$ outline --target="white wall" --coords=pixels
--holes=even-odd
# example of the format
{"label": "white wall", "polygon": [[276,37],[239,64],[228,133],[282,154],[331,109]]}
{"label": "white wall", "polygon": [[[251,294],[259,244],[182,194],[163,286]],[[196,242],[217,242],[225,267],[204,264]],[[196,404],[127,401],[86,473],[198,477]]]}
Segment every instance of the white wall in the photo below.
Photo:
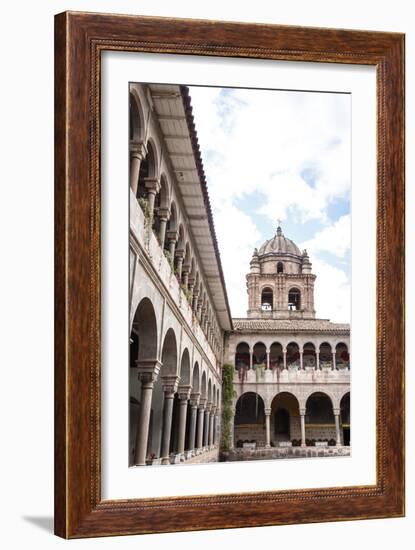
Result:
{"label": "white wall", "polygon": [[[53,351],[52,328],[53,235],[52,231],[53,109],[53,14],[66,9],[278,23],[407,32],[407,97],[415,97],[415,25],[410,2],[404,0],[369,2],[358,0],[339,2],[298,0],[294,2],[271,2],[267,0],[228,2],[213,0],[208,2],[153,0],[143,1],[111,0],[22,2],[3,2],[0,24],[2,62],[0,95],[1,169],[0,231],[1,239],[0,331],[1,336],[0,359],[2,382],[0,387],[1,427],[1,467],[0,471],[1,541],[3,547],[13,549],[27,544],[44,549],[62,547],[66,542],[51,535],[53,459],[52,355]],[[89,540],[73,543],[83,547],[119,547],[165,548],[166,544],[193,546],[200,548],[259,547],[266,544],[279,545],[288,544],[294,549],[317,544],[322,548],[348,549],[368,543],[379,550],[388,549],[399,541],[403,548],[411,548],[410,534],[415,518],[414,417],[415,373],[408,361],[407,378],[408,415],[407,424],[407,519],[366,521],[166,535]],[[407,154],[407,212],[408,236],[415,233],[415,215],[414,156]],[[407,153],[415,151],[415,116],[413,103],[407,102]],[[408,334],[415,332],[415,285],[407,290]],[[408,281],[415,280],[415,248],[408,249]]]}

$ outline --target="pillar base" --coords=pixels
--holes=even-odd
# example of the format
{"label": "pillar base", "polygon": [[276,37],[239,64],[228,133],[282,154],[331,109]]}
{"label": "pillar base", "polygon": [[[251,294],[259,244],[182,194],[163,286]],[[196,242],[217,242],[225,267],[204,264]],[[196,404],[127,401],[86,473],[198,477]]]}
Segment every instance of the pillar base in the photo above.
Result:
{"label": "pillar base", "polygon": [[271,448],[271,445],[265,445],[265,448]]}
{"label": "pillar base", "polygon": [[171,463],[170,461],[170,457],[165,457],[161,458],[161,464],[163,465],[167,465]]}

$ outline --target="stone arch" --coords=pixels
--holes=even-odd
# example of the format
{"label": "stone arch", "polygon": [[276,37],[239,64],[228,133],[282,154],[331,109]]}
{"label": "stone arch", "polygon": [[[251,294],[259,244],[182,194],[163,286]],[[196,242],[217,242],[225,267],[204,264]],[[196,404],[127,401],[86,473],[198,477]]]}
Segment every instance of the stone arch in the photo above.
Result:
{"label": "stone arch", "polygon": [[206,399],[207,397],[207,380],[206,371],[203,371],[202,375],[201,386],[201,397],[202,399]]}
{"label": "stone arch", "polygon": [[296,367],[300,368],[300,350],[299,346],[296,342],[292,341],[287,346],[287,355],[286,359],[287,363],[287,367],[292,367],[292,368]]}
{"label": "stone arch", "polygon": [[144,136],[144,122],[145,118],[142,110],[142,106],[137,94],[134,89],[130,89],[129,96],[129,137],[130,141],[138,142],[143,140]]}
{"label": "stone arch", "polygon": [[331,368],[332,366],[332,347],[330,343],[328,342],[322,342],[319,347],[319,358],[320,368],[324,368],[326,367]]}
{"label": "stone arch", "polygon": [[255,368],[258,366],[262,366],[266,367],[267,361],[267,349],[264,343],[262,342],[256,342],[253,348],[253,367]]}
{"label": "stone arch", "polygon": [[284,364],[283,347],[281,343],[277,342],[273,342],[270,347],[270,369],[281,368],[279,369],[283,368]]}
{"label": "stone arch", "polygon": [[337,368],[347,368],[350,366],[350,362],[348,346],[345,342],[338,342],[336,345],[335,349],[336,365]]}
{"label": "stone arch", "polygon": [[242,447],[244,442],[254,442],[259,446],[263,446],[265,441],[265,407],[263,398],[257,392],[245,392],[237,400],[235,409],[234,426],[234,440],[237,447]]}
{"label": "stone arch", "polygon": [[169,190],[167,181],[165,175],[163,174],[160,179],[160,188],[158,193],[156,194],[155,199],[153,213],[153,230],[157,236],[160,230],[160,221],[163,214],[165,215],[168,210],[169,202]]}
{"label": "stone arch", "polygon": [[315,368],[316,366],[316,349],[314,343],[310,342],[308,342],[304,344],[303,349],[303,366],[306,367]]}
{"label": "stone arch", "polygon": [[177,349],[177,341],[175,333],[173,329],[169,328],[166,333],[164,338],[161,357],[162,366],[161,373],[162,376],[167,375],[177,375],[178,366]]}
{"label": "stone arch", "polygon": [[154,147],[150,139],[147,143],[147,153],[144,159],[141,161],[138,178],[137,193],[137,198],[147,200],[148,197],[147,180],[156,177],[157,169],[157,160]]}
{"label": "stone arch", "polygon": [[145,297],[138,304],[133,320],[131,335],[134,334],[134,338],[130,338],[130,353],[132,348],[137,350],[137,359],[140,361],[151,360],[155,361],[157,357],[158,334],[157,327],[157,322],[154,308],[150,299]]}
{"label": "stone arch", "polygon": [[334,423],[333,406],[333,397],[322,391],[314,391],[306,398],[306,423]]}
{"label": "stone arch", "polygon": [[159,170],[159,159],[158,148],[155,141],[152,137],[149,137],[147,141],[147,153],[146,158],[148,158],[148,178],[157,178]]}
{"label": "stone arch", "polygon": [[292,392],[279,392],[274,397],[271,403],[271,437],[274,444],[278,443],[281,441],[288,441],[301,438],[300,404],[297,397]]}
{"label": "stone arch", "polygon": [[176,231],[177,229],[177,208],[174,200],[172,200],[170,204],[170,216],[167,225],[167,231]]}
{"label": "stone arch", "polygon": [[197,394],[200,390],[200,371],[198,362],[196,361],[194,365],[192,376],[192,392]]}
{"label": "stone arch", "polygon": [[250,368],[250,345],[246,342],[242,341],[237,344],[235,354],[235,366],[236,370],[246,370]]}
{"label": "stone arch", "polygon": [[300,310],[301,308],[301,290],[297,287],[291,287],[288,292],[288,309],[293,310]]}
{"label": "stone arch", "polygon": [[186,347],[183,352],[182,355],[180,367],[180,385],[186,385],[186,386],[190,385],[191,381],[190,362],[190,357],[188,348]]}
{"label": "stone arch", "polygon": [[207,397],[208,403],[211,403],[212,401],[212,383],[210,377],[208,381],[208,386]]}

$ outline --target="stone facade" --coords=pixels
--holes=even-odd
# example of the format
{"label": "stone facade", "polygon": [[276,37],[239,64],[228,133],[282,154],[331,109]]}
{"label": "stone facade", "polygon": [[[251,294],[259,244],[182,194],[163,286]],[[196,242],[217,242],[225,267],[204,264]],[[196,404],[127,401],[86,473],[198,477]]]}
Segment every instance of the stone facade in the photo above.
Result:
{"label": "stone facade", "polygon": [[129,462],[130,466],[210,462],[218,460],[221,439],[222,367],[224,363],[234,364],[234,426],[229,459],[236,460],[261,456],[265,452],[267,457],[295,456],[318,443],[331,446],[318,452],[333,455],[333,448],[348,447],[349,326],[315,318],[314,285],[316,279],[307,252],[302,251],[278,229],[275,236],[254,252],[247,278],[248,310],[246,319],[231,318],[200,153],[187,89],[181,86],[130,84],[130,365],[130,419]]}
{"label": "stone facade", "polygon": [[[344,452],[348,452],[350,441],[350,365],[349,357],[350,329],[348,324],[333,323],[326,319],[317,319],[314,307],[314,284],[316,280],[307,251],[300,251],[294,242],[284,236],[279,226],[275,235],[254,251],[247,277],[248,307],[247,318],[233,320],[233,331],[227,334],[225,354],[227,363],[235,366],[234,377],[235,398],[233,403],[234,419],[232,447],[239,450],[233,459],[241,460],[245,453],[247,459],[264,448],[280,448],[291,445],[304,447],[345,447]],[[286,456],[288,451],[281,452],[272,456]],[[255,444],[255,451],[248,447]]]}
{"label": "stone facade", "polygon": [[[224,332],[231,329],[232,325],[209,204],[199,155],[193,139],[193,123],[186,89],[176,86],[131,84],[130,89],[130,425],[129,465],[176,464],[187,461],[211,461],[217,454],[220,437],[221,371],[223,361]],[[193,189],[192,198],[188,197],[187,189]]]}

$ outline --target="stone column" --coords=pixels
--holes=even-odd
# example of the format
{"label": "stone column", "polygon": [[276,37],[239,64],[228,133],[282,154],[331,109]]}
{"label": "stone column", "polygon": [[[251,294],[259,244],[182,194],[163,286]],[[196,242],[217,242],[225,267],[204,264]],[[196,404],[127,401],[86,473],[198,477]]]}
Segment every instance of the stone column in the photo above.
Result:
{"label": "stone column", "polygon": [[201,398],[198,410],[198,422],[197,443],[197,449],[202,449],[203,445],[203,441],[204,421],[205,407],[206,399]]}
{"label": "stone column", "polygon": [[203,301],[202,297],[199,297],[197,303],[197,317],[198,319],[200,324],[201,324],[202,306]]}
{"label": "stone column", "polygon": [[210,417],[211,403],[208,403],[205,410],[204,429],[203,447],[207,447],[209,445],[209,441],[210,421]]}
{"label": "stone column", "polygon": [[302,371],[304,367],[303,364],[303,351],[298,352],[300,353],[300,368]]}
{"label": "stone column", "polygon": [[251,371],[253,368],[253,351],[250,351],[250,362],[249,367]]}
{"label": "stone column", "polygon": [[190,304],[193,309],[193,299],[194,281],[194,277],[189,276],[188,281],[188,289],[190,293]]}
{"label": "stone column", "polygon": [[175,250],[178,235],[176,230],[169,230],[171,231],[167,231],[167,236],[169,247],[169,252],[171,256],[173,264],[174,264]]}
{"label": "stone column", "polygon": [[266,367],[268,371],[270,368],[270,353],[268,350],[266,353]]}
{"label": "stone column", "polygon": [[333,408],[333,412],[335,421],[336,435],[336,445],[337,447],[341,446],[341,442],[340,423],[340,409]]}
{"label": "stone column", "polygon": [[287,368],[287,350],[285,350],[287,349],[283,350],[283,367],[285,371]]}
{"label": "stone column", "polygon": [[198,291],[196,288],[193,293],[193,301],[192,308],[195,313],[197,313],[198,303]]}
{"label": "stone column", "polygon": [[190,397],[191,414],[190,418],[189,441],[189,450],[194,452],[195,446],[197,416],[198,406],[200,397],[200,393],[193,393]]}
{"label": "stone column", "polygon": [[162,249],[164,248],[166,232],[167,222],[169,218],[170,214],[170,212],[168,208],[160,208],[159,211],[160,226],[159,229],[159,239],[160,245]]}
{"label": "stone column", "polygon": [[135,196],[137,195],[139,173],[142,160],[144,159],[147,153],[146,147],[143,142],[130,142],[130,186]]}
{"label": "stone column", "polygon": [[134,461],[136,465],[146,465],[146,459],[148,440],[150,418],[152,398],[154,383],[157,379],[161,366],[159,361],[155,360],[153,361],[137,361],[138,371],[138,377],[141,382],[140,412],[136,436],[135,457]]}
{"label": "stone column", "polygon": [[169,464],[170,460],[169,456],[170,452],[170,446],[171,430],[173,406],[174,395],[177,391],[178,377],[174,376],[163,377],[164,404],[163,415],[163,426],[161,452],[161,464]]}
{"label": "stone column", "polygon": [[336,352],[334,352],[336,351],[332,352],[332,358],[333,356],[332,365],[332,370],[336,370],[337,369],[336,360]]}
{"label": "stone column", "polygon": [[159,179],[155,178],[145,178],[144,181],[148,194],[148,201],[150,217],[154,216],[153,215],[154,209],[155,195],[159,192],[160,188],[160,183]]}
{"label": "stone column", "polygon": [[265,447],[270,449],[271,445],[271,435],[270,422],[271,408],[266,408],[265,411],[265,418],[266,438],[266,442]]}
{"label": "stone column", "polygon": [[316,370],[320,370],[320,353],[318,352],[316,352]]}
{"label": "stone column", "polygon": [[216,407],[213,406],[210,413],[210,417],[209,436],[208,446],[213,446],[214,442],[214,424]]}
{"label": "stone column", "polygon": [[305,419],[306,409],[300,409],[301,430],[301,447],[306,447],[306,436],[305,423]]}
{"label": "stone column", "polygon": [[184,250],[176,250],[175,255],[175,256],[177,259],[177,273],[180,281],[181,281],[182,273],[182,269],[184,254]]}
{"label": "stone column", "polygon": [[186,265],[185,265],[182,269],[183,281],[183,285],[187,290],[188,286],[189,267],[190,266]]}
{"label": "stone column", "polygon": [[185,448],[186,423],[188,403],[189,398],[191,389],[189,385],[185,387],[180,387],[178,393],[179,398],[180,402],[179,427],[178,444],[178,454],[183,456]]}

